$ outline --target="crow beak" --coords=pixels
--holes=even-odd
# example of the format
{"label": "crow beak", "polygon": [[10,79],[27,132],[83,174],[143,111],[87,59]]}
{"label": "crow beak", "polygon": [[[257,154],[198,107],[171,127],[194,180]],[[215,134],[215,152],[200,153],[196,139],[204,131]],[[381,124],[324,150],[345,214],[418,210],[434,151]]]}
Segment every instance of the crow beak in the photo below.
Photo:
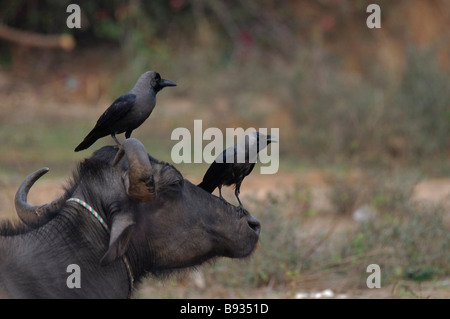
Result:
{"label": "crow beak", "polygon": [[267,141],[268,145],[270,143],[275,143],[279,142],[277,140],[273,140],[273,138],[278,138],[278,136],[274,135],[267,135]]}
{"label": "crow beak", "polygon": [[169,80],[163,79],[161,79],[159,83],[159,85],[162,87],[175,86],[178,85],[174,82]]}

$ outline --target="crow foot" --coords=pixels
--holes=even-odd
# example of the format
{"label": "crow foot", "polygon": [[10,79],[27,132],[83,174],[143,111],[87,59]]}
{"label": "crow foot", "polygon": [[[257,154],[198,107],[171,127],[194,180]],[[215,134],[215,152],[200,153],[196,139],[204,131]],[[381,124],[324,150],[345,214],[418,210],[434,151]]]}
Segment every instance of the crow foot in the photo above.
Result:
{"label": "crow foot", "polygon": [[248,211],[244,208],[242,204],[241,203],[238,207],[237,205],[237,209],[241,217],[242,217],[248,214]]}
{"label": "crow foot", "polygon": [[224,198],[221,196],[218,197],[224,202],[227,203],[229,202]]}

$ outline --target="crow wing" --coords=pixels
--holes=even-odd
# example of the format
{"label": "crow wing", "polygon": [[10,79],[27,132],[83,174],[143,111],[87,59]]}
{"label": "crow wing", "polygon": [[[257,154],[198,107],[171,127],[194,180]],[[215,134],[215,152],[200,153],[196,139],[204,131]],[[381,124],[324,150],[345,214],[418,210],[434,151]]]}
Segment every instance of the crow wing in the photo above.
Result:
{"label": "crow wing", "polygon": [[136,99],[136,95],[128,93],[121,96],[113,102],[111,106],[101,115],[97,122],[95,126],[84,139],[75,149],[75,152],[86,149],[96,142],[96,140],[103,137],[116,132],[113,132],[112,127],[125,115],[131,110],[135,103]]}
{"label": "crow wing", "polygon": [[134,105],[136,101],[136,94],[128,93],[123,95],[116,99],[106,111],[100,116],[94,129],[104,127],[109,127],[113,124],[120,120],[126,114],[131,110]]}
{"label": "crow wing", "polygon": [[215,160],[210,166],[206,172],[201,183],[197,185],[206,191],[212,193],[217,187],[223,183],[222,176],[226,167],[224,167],[228,164],[222,163],[217,163]]}

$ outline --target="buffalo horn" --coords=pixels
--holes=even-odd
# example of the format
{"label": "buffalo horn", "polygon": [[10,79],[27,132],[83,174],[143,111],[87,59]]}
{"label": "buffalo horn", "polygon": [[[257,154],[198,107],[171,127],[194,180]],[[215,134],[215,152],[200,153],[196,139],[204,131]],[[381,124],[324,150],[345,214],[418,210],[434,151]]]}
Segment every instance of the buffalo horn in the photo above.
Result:
{"label": "buffalo horn", "polygon": [[25,224],[33,228],[36,228],[44,224],[52,218],[54,214],[53,214],[67,199],[65,195],[63,195],[50,203],[42,205],[33,206],[27,203],[27,196],[30,189],[38,179],[49,171],[49,168],[42,168],[27,176],[20,186],[15,197],[15,205],[18,216]]}
{"label": "buffalo horn", "polygon": [[155,185],[153,177],[152,167],[146,150],[143,144],[139,140],[132,138],[127,138],[122,144],[113,163],[114,166],[119,162],[124,155],[126,155],[128,166],[128,182],[124,183],[127,190],[127,194],[133,199],[142,202],[154,200],[156,197]]}

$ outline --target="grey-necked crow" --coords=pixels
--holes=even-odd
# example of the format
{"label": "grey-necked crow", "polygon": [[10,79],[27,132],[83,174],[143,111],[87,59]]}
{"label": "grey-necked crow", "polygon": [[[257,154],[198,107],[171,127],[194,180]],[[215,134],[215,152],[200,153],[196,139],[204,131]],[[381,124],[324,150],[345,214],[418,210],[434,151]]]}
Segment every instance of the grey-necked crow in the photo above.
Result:
{"label": "grey-necked crow", "polygon": [[198,186],[211,193],[218,187],[220,198],[223,198],[221,192],[222,185],[228,186],[235,185],[235,195],[239,203],[239,207],[244,208],[239,198],[241,184],[244,178],[251,173],[255,165],[258,153],[269,144],[277,141],[271,140],[276,136],[267,135],[257,132],[252,132],[243,139],[233,146],[226,149],[216,157],[215,161],[211,164],[204,176],[202,181]]}
{"label": "grey-necked crow", "polygon": [[100,138],[110,135],[119,146],[120,144],[115,135],[125,132],[125,138],[129,138],[133,130],[140,126],[151,114],[156,104],[156,94],[165,87],[170,86],[177,86],[174,82],[168,80],[162,79],[159,73],[152,71],[148,71],[140,76],[132,90],[116,99],[112,104],[99,118],[95,126],[80,144],[75,149],[75,153],[88,148]]}

